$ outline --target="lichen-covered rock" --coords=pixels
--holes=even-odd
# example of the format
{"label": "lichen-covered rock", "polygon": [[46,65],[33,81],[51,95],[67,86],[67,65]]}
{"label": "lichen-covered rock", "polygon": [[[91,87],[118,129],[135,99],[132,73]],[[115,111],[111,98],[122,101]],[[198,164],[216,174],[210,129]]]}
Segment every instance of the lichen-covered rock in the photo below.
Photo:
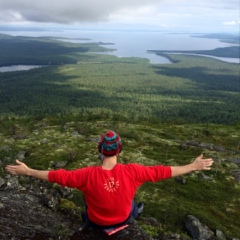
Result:
{"label": "lichen-covered rock", "polygon": [[185,184],[186,182],[186,178],[185,178],[181,176],[178,177],[177,178],[176,176],[175,181],[181,184]]}
{"label": "lichen-covered rock", "polygon": [[215,232],[216,238],[218,240],[226,240],[226,238],[222,231],[218,230],[216,230],[216,234]]}
{"label": "lichen-covered rock", "polygon": [[19,184],[18,177],[16,176],[6,175],[5,178],[5,182],[4,189],[7,190],[16,191],[14,192],[25,190],[25,188]]}
{"label": "lichen-covered rock", "polygon": [[232,162],[238,165],[240,165],[240,159],[238,158],[235,159],[233,158],[227,160],[231,162]]}
{"label": "lichen-covered rock", "polygon": [[[14,240],[29,239],[44,240],[49,239],[72,240],[104,239],[125,240],[133,240],[137,239],[142,240],[150,240],[152,239],[138,224],[136,220],[131,220],[129,227],[117,233],[110,237],[105,233],[100,230],[94,229],[87,229],[83,231],[79,230],[83,223],[80,216],[80,211],[77,209],[68,209],[68,211],[63,211],[58,204],[63,196],[58,188],[49,187],[49,183],[37,180],[31,179],[30,183],[26,179],[23,186],[18,182],[19,178],[15,176],[6,175],[2,180],[2,186],[0,193],[0,240]],[[25,191],[21,191],[24,187]]]}
{"label": "lichen-covered rock", "polygon": [[25,151],[20,151],[16,156],[15,158],[21,161],[23,161],[25,158],[27,154],[27,152]]}
{"label": "lichen-covered rock", "polygon": [[188,141],[186,144],[186,145],[181,144],[183,145],[180,146],[185,146],[185,149],[187,144],[188,146],[192,146],[199,147],[199,148],[212,150],[219,152],[225,152],[227,151],[225,147],[219,145],[215,145],[203,142],[197,143],[199,142],[193,141]]}
{"label": "lichen-covered rock", "polygon": [[137,221],[132,219],[130,222],[129,227],[126,228],[110,236],[98,229],[88,228],[81,231],[76,232],[73,236],[70,237],[70,240],[77,240],[81,239],[82,240],[91,240],[95,239],[102,240],[146,240],[152,240],[152,236],[151,238],[144,230],[140,228],[137,222]]}
{"label": "lichen-covered rock", "polygon": [[0,177],[0,190],[4,185],[5,183],[4,179]]}
{"label": "lichen-covered rock", "polygon": [[[81,217],[81,209],[68,199],[63,196],[69,197],[71,190],[62,188],[58,185],[26,177],[24,178],[9,175],[5,175],[0,180],[0,240],[24,240],[28,239],[43,240],[51,239],[70,240],[90,240],[94,239],[103,240],[154,240],[185,240],[180,234],[174,233],[165,234],[162,232],[157,236],[151,237],[141,228],[137,221],[132,219],[128,228],[122,230],[109,237],[106,233],[97,229],[90,229],[80,230],[83,225]],[[185,225],[188,230],[190,236],[194,239],[204,240],[211,239],[214,234],[209,228],[201,223],[196,217],[189,215],[185,223]],[[162,229],[162,225],[155,219],[151,217],[145,218],[141,215],[140,223],[155,228]],[[217,236],[222,238],[219,229]]]}
{"label": "lichen-covered rock", "polygon": [[192,237],[193,239],[198,240],[207,240],[212,238],[214,234],[208,227],[200,222],[195,216],[189,215],[188,215],[185,221],[185,226],[189,233]]}
{"label": "lichen-covered rock", "polygon": [[67,165],[67,161],[56,161],[51,164],[53,166],[51,167],[58,168],[63,168]]}
{"label": "lichen-covered rock", "polygon": [[213,178],[209,176],[208,176],[202,172],[199,176],[200,179],[207,181],[213,181]]}
{"label": "lichen-covered rock", "polygon": [[240,171],[238,170],[232,170],[231,173],[232,175],[239,184],[240,182]]}
{"label": "lichen-covered rock", "polygon": [[35,196],[30,193],[17,193],[5,190],[7,191],[0,191],[0,208],[1,212],[0,217],[0,239],[4,240],[13,239],[11,240],[28,239],[47,239],[51,238],[55,239],[59,236],[61,236],[57,239],[66,239],[63,237],[71,236],[78,228],[81,223],[78,219],[71,220],[68,216],[52,210],[44,206],[39,199],[38,196]]}

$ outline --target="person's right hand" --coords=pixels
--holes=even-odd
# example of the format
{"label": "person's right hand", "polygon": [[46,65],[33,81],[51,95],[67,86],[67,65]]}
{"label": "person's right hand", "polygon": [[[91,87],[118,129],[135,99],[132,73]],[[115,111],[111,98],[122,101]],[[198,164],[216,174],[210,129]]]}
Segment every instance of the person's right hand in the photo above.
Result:
{"label": "person's right hand", "polygon": [[8,165],[6,166],[6,170],[12,174],[17,175],[28,175],[30,170],[30,169],[27,165],[22,162],[18,160],[16,160],[17,165]]}

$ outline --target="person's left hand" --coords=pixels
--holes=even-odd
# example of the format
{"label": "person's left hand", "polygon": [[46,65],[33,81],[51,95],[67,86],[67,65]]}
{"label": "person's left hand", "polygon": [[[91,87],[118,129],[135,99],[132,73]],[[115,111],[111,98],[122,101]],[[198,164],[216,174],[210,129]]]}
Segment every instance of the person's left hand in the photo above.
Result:
{"label": "person's left hand", "polygon": [[213,162],[212,158],[208,158],[204,159],[203,156],[203,154],[202,154],[196,158],[192,164],[193,164],[193,168],[195,171],[200,170],[210,170],[212,165],[214,161]]}

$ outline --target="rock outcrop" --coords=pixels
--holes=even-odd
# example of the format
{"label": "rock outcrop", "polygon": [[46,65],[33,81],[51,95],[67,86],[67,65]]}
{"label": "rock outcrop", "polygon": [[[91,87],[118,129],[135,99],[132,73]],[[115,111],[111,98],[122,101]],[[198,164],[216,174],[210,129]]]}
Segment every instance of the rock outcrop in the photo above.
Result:
{"label": "rock outcrop", "polygon": [[[81,219],[80,215],[80,210],[76,207],[65,209],[61,209],[59,203],[71,195],[71,190],[61,188],[45,182],[30,178],[7,175],[0,177],[0,240],[25,240],[29,239],[42,240],[80,240],[91,240],[95,239],[102,240],[106,239],[123,240],[185,240],[181,235],[175,233],[167,234],[162,233],[153,237],[147,234],[141,227],[136,220],[132,219],[128,228],[122,230],[110,237],[100,230],[96,229],[81,229],[84,224]],[[190,238],[202,240],[215,239],[225,239],[225,235],[218,229],[215,234],[206,226],[199,221],[196,217],[189,215],[185,222],[185,226],[189,234]],[[142,218],[142,223],[151,227],[161,228],[161,224],[155,219],[151,218]]]}
{"label": "rock outcrop", "polygon": [[102,239],[117,239],[121,240],[126,239],[131,239],[148,240],[152,239],[138,224],[135,220],[132,219],[129,227],[109,237],[105,233],[100,230],[94,229],[87,229],[81,230],[83,223],[80,216],[80,212],[74,208],[67,211],[60,210],[58,207],[60,200],[69,194],[68,189],[56,188],[49,187],[49,184],[38,180],[33,179],[25,180],[24,184],[19,184],[19,177],[6,175],[2,179],[0,176],[0,239],[5,240],[38,239],[36,240],[59,239],[68,239],[75,240],[79,239],[83,240]]}

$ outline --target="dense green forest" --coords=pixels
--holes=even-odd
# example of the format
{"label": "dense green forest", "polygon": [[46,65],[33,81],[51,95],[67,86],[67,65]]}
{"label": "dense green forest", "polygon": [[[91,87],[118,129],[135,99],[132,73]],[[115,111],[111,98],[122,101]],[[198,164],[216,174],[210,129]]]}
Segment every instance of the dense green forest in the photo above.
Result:
{"label": "dense green forest", "polygon": [[215,123],[234,124],[240,120],[239,102],[240,98],[239,93],[240,88],[239,81],[239,64],[231,64],[208,58],[200,57],[176,55],[169,55],[175,64],[149,64],[148,59],[132,58],[119,58],[102,54],[90,53],[105,50],[97,43],[75,44],[44,38],[10,37],[12,36],[1,35],[0,42],[0,65],[29,64],[43,65],[44,67],[27,71],[10,72],[0,73],[0,111],[2,116],[11,115],[37,115],[61,113],[67,114],[78,113],[86,114],[93,113],[101,115],[106,114],[111,118],[123,118],[131,120],[143,119],[157,121],[166,121],[196,123]]}
{"label": "dense green forest", "polygon": [[235,58],[239,58],[240,48],[239,46],[232,46],[230,47],[218,48],[211,50],[198,50],[192,51],[194,50],[188,51],[167,51],[149,50],[149,52],[154,53],[158,55],[163,55],[166,53],[175,53],[190,54],[194,54],[209,55],[218,57]]}
{"label": "dense green forest", "polygon": [[[239,181],[237,177],[239,173],[240,123],[240,100],[239,65],[202,57],[167,54],[174,64],[150,64],[147,59],[133,58],[120,58],[103,54],[107,49],[103,48],[103,43],[72,44],[49,38],[12,37],[7,35],[0,35],[0,66],[20,64],[27,65],[42,65],[42,67],[26,71],[6,72],[0,74],[0,176],[5,174],[4,166],[18,158],[37,169],[53,169],[56,161],[64,162],[67,169],[99,164],[97,146],[98,136],[109,129],[116,131],[121,135],[124,147],[119,159],[121,163],[135,162],[147,165],[159,164],[178,165],[187,164],[201,153],[214,159],[215,163],[211,171],[192,173],[184,176],[185,184],[180,183],[174,179],[144,185],[138,190],[136,200],[145,202],[144,216],[155,217],[161,223],[161,227],[150,228],[142,223],[142,227],[153,234],[164,232],[178,233],[188,240],[183,224],[186,215],[193,214],[212,230],[220,229],[229,238],[240,238],[239,222],[240,200]],[[82,194],[74,190],[72,200],[79,208],[83,209]],[[26,181],[23,177],[19,181]],[[93,52],[103,52],[98,54]]]}
{"label": "dense green forest", "polygon": [[0,55],[1,57],[0,62],[0,66],[19,65],[23,64],[36,65],[49,65],[70,64],[74,64],[81,58],[81,54],[91,51],[94,52],[103,52],[107,49],[102,47],[95,43],[88,43],[78,44],[70,43],[58,40],[54,38],[48,37],[38,37],[40,38],[18,36],[14,37],[10,36],[11,35],[0,34]]}

